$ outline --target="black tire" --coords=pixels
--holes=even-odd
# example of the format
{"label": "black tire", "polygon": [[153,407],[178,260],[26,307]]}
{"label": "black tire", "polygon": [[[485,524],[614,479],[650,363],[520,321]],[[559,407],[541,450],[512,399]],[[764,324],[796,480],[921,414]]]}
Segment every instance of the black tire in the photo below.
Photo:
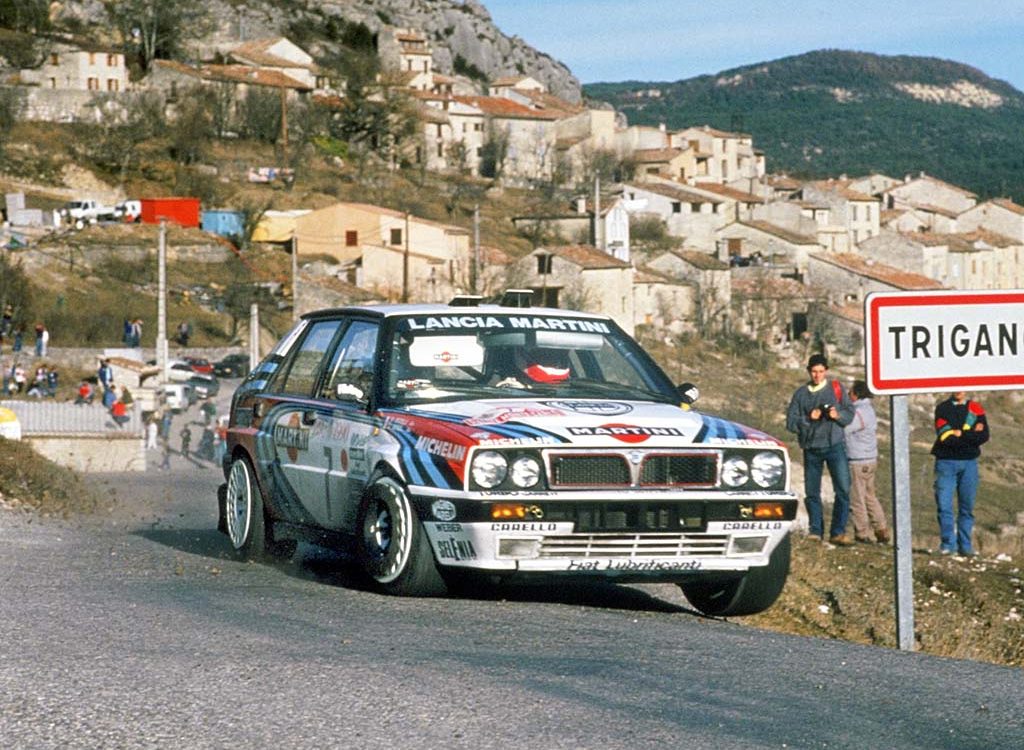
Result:
{"label": "black tire", "polygon": [[691,605],[706,615],[722,617],[752,615],[763,611],[771,607],[783,590],[789,572],[791,552],[790,538],[788,534],[772,552],[768,565],[751,569],[741,576],[727,580],[693,581],[678,584]]}
{"label": "black tire", "polygon": [[402,486],[390,477],[382,476],[371,482],[361,501],[357,526],[358,540],[357,557],[362,568],[381,590],[389,594],[403,596],[438,596],[447,593],[446,585],[438,570],[429,541]]}
{"label": "black tire", "polygon": [[248,458],[240,457],[234,459],[229,472],[225,496],[224,524],[235,556],[244,560],[283,560],[291,557],[298,544],[293,540],[275,541],[268,527],[263,496]]}

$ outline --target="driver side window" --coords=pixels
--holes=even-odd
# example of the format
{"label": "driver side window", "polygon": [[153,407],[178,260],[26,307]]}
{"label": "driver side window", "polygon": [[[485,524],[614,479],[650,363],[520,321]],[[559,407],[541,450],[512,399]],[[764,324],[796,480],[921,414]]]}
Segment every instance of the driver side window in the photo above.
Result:
{"label": "driver side window", "polygon": [[375,323],[364,321],[355,321],[345,331],[336,349],[330,371],[330,375],[325,384],[323,397],[332,399],[343,398],[351,398],[362,401],[368,397],[373,381],[379,326]]}

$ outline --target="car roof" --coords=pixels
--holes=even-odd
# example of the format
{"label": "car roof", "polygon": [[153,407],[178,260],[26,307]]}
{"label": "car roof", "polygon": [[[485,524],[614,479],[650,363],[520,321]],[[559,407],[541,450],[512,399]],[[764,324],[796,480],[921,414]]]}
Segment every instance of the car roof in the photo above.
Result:
{"label": "car roof", "polygon": [[361,305],[323,309],[305,313],[302,317],[306,319],[316,319],[336,317],[344,315],[358,315],[383,318],[430,315],[437,316],[441,315],[456,316],[492,314],[528,315],[541,314],[549,316],[610,320],[608,316],[564,309],[528,306],[521,307],[493,304],[483,304],[466,306],[437,303],[422,303],[420,304],[397,304]]}

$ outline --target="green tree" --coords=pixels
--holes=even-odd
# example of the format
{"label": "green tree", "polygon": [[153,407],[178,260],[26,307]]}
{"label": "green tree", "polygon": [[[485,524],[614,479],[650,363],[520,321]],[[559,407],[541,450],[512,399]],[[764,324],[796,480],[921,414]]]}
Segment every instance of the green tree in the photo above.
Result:
{"label": "green tree", "polygon": [[162,133],[166,128],[163,110],[163,98],[157,94],[129,95],[125,98],[126,106],[122,117],[97,117],[97,131],[94,138],[82,140],[87,155],[99,166],[118,174],[120,184],[124,183],[132,163],[137,161],[140,147],[149,140]]}
{"label": "green tree", "polygon": [[6,310],[9,305],[14,311],[13,319],[15,326],[26,323],[26,309],[31,299],[31,288],[27,276],[21,268],[20,259],[14,261],[8,252],[1,252],[0,257],[0,310]]}
{"label": "green tree", "polygon": [[180,97],[177,111],[169,124],[170,154],[180,164],[189,165],[203,160],[216,131],[213,113],[216,109],[216,92],[203,86],[195,86]]}
{"label": "green tree", "polygon": [[109,22],[118,30],[124,46],[134,55],[141,69],[146,72],[154,59],[177,59],[182,57],[188,42],[204,37],[212,28],[214,20],[208,11],[207,4],[200,0],[103,0],[103,6]]}
{"label": "green tree", "polygon": [[50,2],[46,0],[0,0],[0,27],[8,28],[33,34],[50,30],[49,10]]}
{"label": "green tree", "polygon": [[241,136],[272,144],[278,141],[281,134],[281,119],[282,111],[280,90],[254,87],[248,93],[239,105],[239,124],[238,131]]}
{"label": "green tree", "polygon": [[494,126],[493,121],[488,120],[486,138],[481,150],[481,156],[479,171],[481,176],[499,180],[503,174],[509,147],[509,135],[508,130]]}
{"label": "green tree", "polygon": [[0,154],[1,154],[11,131],[18,120],[24,106],[24,94],[16,88],[1,88],[0,93]]}

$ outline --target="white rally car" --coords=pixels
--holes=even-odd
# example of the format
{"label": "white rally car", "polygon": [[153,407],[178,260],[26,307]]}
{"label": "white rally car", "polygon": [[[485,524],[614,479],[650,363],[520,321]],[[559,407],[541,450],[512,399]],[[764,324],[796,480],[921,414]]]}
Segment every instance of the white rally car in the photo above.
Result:
{"label": "white rally car", "polygon": [[749,614],[767,609],[781,592],[789,569],[790,531],[798,503],[789,489],[789,459],[783,444],[767,434],[688,408],[697,391],[692,385],[675,386],[642,348],[607,317],[561,310],[461,301],[448,305],[389,305],[325,310],[306,315],[250,374],[233,396],[219,506],[220,524],[240,558],[289,556],[299,540],[351,550],[382,590],[401,595],[440,595],[453,573],[563,580],[596,575],[614,580],[675,582],[698,610],[715,615]]}

